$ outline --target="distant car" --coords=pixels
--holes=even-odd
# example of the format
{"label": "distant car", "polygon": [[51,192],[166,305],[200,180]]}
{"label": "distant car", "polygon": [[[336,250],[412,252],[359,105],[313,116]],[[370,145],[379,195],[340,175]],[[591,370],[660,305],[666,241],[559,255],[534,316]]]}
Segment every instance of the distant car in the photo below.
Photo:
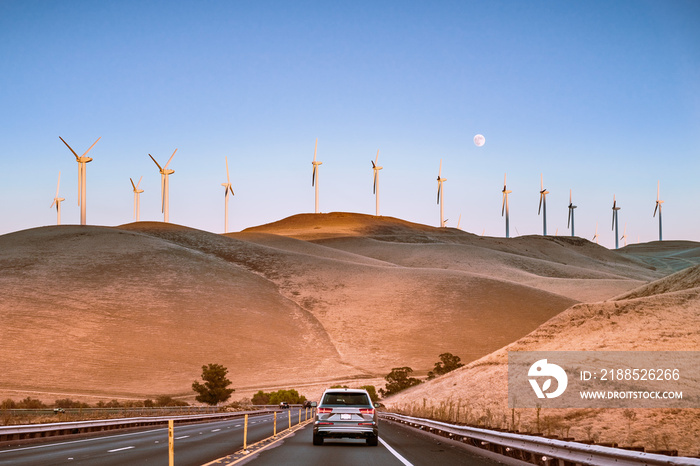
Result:
{"label": "distant car", "polygon": [[64,408],[56,407],[58,408],[54,408],[53,411],[56,414],[61,413],[65,413],[65,409]]}
{"label": "distant car", "polygon": [[289,403],[285,401],[284,401],[280,403],[279,406],[280,409],[289,409],[290,407]]}
{"label": "distant car", "polygon": [[304,408],[311,408],[316,406],[316,403],[308,400],[304,402],[303,407]]}
{"label": "distant car", "polygon": [[348,438],[365,439],[367,444],[371,446],[377,446],[379,438],[378,427],[378,418],[376,410],[367,391],[362,389],[329,389],[324,392],[317,407],[313,430],[313,445],[322,445],[325,438]]}

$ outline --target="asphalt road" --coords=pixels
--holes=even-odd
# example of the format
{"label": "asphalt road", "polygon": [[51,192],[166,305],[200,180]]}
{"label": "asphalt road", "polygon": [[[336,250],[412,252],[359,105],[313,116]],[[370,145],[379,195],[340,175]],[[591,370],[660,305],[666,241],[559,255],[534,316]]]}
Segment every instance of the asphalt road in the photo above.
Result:
{"label": "asphalt road", "polygon": [[[0,448],[0,465],[24,466],[51,465],[98,465],[102,466],[143,465],[168,465],[168,431],[167,426],[136,432],[108,434],[104,436],[71,440],[52,439],[45,443],[14,447]],[[179,466],[198,466],[230,454],[243,447],[243,417],[230,420],[187,425],[176,425],[174,429],[175,464]],[[249,416],[248,437],[248,445],[273,435],[273,414]],[[278,432],[287,427],[289,411],[285,410],[277,414],[277,424]],[[298,409],[291,409],[292,424],[298,422]]]}
{"label": "asphalt road", "polygon": [[330,463],[334,466],[379,465],[383,466],[456,465],[491,466],[499,464],[488,459],[476,456],[467,451],[456,442],[427,435],[414,429],[390,422],[380,420],[380,444],[375,447],[367,446],[365,440],[343,439],[325,440],[322,446],[312,446],[312,424],[308,425],[273,448],[258,453],[243,464],[254,466],[280,465],[291,466],[325,465]]}

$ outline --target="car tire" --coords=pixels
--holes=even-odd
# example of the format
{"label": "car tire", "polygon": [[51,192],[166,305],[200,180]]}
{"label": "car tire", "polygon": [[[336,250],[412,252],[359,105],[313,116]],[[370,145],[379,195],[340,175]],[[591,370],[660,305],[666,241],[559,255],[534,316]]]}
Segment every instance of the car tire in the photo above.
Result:
{"label": "car tire", "polygon": [[378,436],[373,436],[375,437],[370,437],[366,439],[366,442],[368,446],[378,446],[378,440],[379,440]]}
{"label": "car tire", "polygon": [[324,441],[323,437],[319,435],[314,434],[313,437],[313,445],[323,445]]}

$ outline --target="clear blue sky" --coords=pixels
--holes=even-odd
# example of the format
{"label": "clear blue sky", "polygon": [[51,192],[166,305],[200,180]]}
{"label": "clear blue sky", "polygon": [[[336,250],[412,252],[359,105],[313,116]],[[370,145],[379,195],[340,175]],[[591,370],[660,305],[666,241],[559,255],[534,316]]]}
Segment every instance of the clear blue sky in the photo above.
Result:
{"label": "clear blue sky", "polygon": [[[598,221],[601,244],[612,248],[611,207],[614,193],[620,206],[620,235],[626,222],[629,241],[657,239],[658,222],[652,217],[658,179],[664,204],[664,239],[700,240],[700,214],[697,204],[700,164],[700,1],[499,1],[411,2],[60,1],[2,0],[0,12],[0,234],[56,223],[56,210],[49,209],[61,170],[62,223],[79,223],[77,162],[58,137],[62,136],[81,155],[100,135],[87,168],[87,223],[114,226],[132,221],[133,193],[128,179],[142,177],[141,220],[160,220],[160,176],[148,153],[164,163],[175,148],[179,149],[170,167],[170,221],[214,232],[223,232],[225,155],[229,160],[235,197],[230,200],[230,229],[236,231],[315,209],[311,177],[314,140],[319,139],[321,210],[374,213],[371,162],[379,148],[381,214],[437,226],[436,180],[440,158],[443,162],[445,216],[468,231],[502,237],[501,192],[504,172],[508,171],[512,235],[542,233],[542,220],[537,215],[540,172],[548,189],[548,232],[566,234],[568,191],[573,189],[577,235],[591,239]],[[487,138],[480,149],[471,140],[479,132]]]}

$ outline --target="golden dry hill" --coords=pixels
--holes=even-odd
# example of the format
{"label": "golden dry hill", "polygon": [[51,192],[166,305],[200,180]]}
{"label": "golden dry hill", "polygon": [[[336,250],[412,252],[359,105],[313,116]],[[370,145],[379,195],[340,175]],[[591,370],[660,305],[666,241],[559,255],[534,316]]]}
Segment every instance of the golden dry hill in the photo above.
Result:
{"label": "golden dry hill", "polygon": [[335,213],[299,215],[238,233],[219,235],[171,224],[141,222],[114,227],[60,226],[37,228],[0,236],[0,353],[0,397],[27,394],[49,400],[70,395],[144,398],[160,394],[191,395],[190,384],[199,376],[201,365],[215,361],[226,366],[239,396],[258,389],[308,387],[310,396],[334,380],[377,380],[395,366],[408,365],[425,373],[445,350],[471,362],[525,336],[575,303],[602,301],[637,288],[667,274],[663,258],[651,265],[648,250],[641,258],[631,252],[613,252],[581,238],[531,236],[511,239],[481,237],[455,229],[440,229],[388,217]]}

